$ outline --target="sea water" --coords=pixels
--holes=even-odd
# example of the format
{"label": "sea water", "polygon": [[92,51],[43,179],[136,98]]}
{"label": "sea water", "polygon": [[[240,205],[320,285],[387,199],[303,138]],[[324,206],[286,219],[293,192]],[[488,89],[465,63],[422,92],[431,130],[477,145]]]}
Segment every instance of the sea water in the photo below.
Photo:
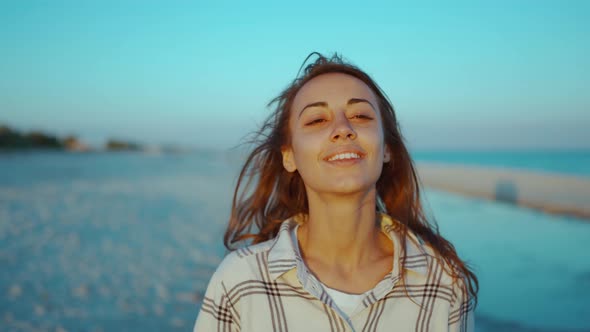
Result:
{"label": "sea water", "polygon": [[576,176],[590,177],[590,150],[528,150],[520,151],[516,150],[508,151],[501,150],[489,151],[455,151],[451,150],[447,151],[429,151],[419,150],[412,154],[415,160],[421,162],[431,162],[500,168],[558,174]]}
{"label": "sea water", "polygon": [[[148,155],[137,153],[105,153],[73,154],[57,152],[12,153],[0,155],[0,290],[0,325],[3,331],[40,331],[62,329],[69,331],[184,331],[192,329],[209,277],[225,254],[222,237],[229,210],[239,164],[231,154],[203,151],[195,154],[167,155]],[[590,224],[586,221],[551,215],[511,205],[462,197],[426,189],[425,201],[427,210],[436,220],[443,235],[455,245],[461,257],[471,263],[480,281],[479,305],[476,312],[476,331],[590,331],[590,310],[586,303],[590,295],[590,264],[586,246],[590,239]],[[480,153],[476,165],[485,158]]]}

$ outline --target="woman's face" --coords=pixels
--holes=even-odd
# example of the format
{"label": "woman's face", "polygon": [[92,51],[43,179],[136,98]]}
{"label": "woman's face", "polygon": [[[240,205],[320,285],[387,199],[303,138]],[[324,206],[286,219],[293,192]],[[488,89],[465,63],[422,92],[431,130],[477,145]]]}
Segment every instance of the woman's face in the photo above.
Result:
{"label": "woman's face", "polygon": [[381,173],[383,163],[390,160],[390,152],[384,143],[382,121],[376,96],[367,85],[355,77],[340,73],[331,73],[318,76],[305,83],[295,97],[290,111],[289,124],[291,145],[283,148],[283,165],[288,172],[299,171],[307,189],[319,193],[348,194],[365,191],[374,187]]}

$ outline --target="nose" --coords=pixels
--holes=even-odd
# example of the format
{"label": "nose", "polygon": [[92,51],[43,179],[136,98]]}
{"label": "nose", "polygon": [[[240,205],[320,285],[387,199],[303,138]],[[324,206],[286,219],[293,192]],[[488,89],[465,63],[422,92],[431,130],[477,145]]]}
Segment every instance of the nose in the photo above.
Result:
{"label": "nose", "polygon": [[334,127],[333,131],[331,135],[331,141],[337,141],[341,139],[345,139],[347,138],[353,140],[357,137],[357,135],[354,129],[351,125],[349,121],[344,114],[340,113],[336,118],[334,122]]}

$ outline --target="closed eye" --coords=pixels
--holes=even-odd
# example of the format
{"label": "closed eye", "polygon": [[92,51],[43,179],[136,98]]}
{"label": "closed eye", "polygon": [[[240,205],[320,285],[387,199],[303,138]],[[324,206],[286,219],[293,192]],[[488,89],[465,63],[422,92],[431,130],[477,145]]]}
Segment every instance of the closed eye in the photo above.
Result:
{"label": "closed eye", "polygon": [[374,119],[372,117],[367,115],[361,114],[356,114],[358,115],[355,115],[351,118],[359,119],[370,120]]}
{"label": "closed eye", "polygon": [[316,119],[309,122],[304,125],[306,126],[310,126],[318,124],[326,121],[325,119],[319,118],[320,119]]}

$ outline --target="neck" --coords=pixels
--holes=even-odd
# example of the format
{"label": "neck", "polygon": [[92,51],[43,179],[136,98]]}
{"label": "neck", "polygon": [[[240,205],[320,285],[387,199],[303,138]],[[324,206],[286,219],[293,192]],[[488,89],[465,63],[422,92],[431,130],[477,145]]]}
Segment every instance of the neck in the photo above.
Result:
{"label": "neck", "polygon": [[336,197],[324,195],[320,196],[312,192],[308,192],[309,214],[308,220],[300,226],[298,235],[301,249],[305,259],[317,261],[328,266],[332,266],[351,271],[356,270],[371,261],[377,256],[381,255],[383,240],[380,229],[376,224],[376,189],[372,190],[362,194]]}

